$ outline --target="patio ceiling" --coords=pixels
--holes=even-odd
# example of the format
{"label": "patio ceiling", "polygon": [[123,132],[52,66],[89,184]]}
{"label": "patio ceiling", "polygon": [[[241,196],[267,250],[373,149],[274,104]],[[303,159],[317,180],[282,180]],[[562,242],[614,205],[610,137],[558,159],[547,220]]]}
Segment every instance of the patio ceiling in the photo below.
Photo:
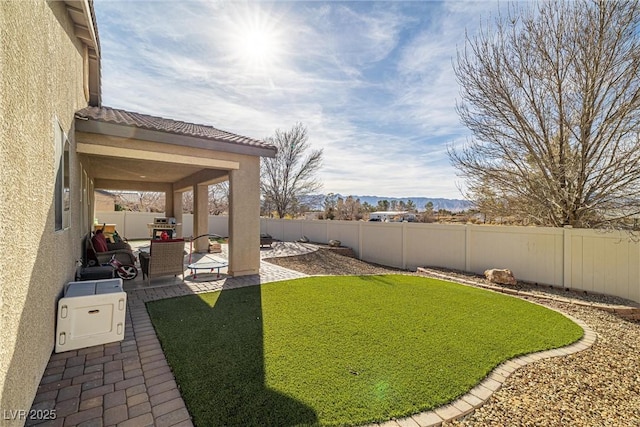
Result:
{"label": "patio ceiling", "polygon": [[127,190],[147,190],[152,191],[156,187],[159,192],[160,187],[153,184],[176,184],[180,189],[184,189],[196,183],[203,183],[214,184],[228,179],[228,170],[205,168],[199,165],[152,161],[98,155],[82,154],[82,162],[89,173],[94,179],[97,188]]}
{"label": "patio ceiling", "polygon": [[138,181],[153,182],[175,182],[185,178],[203,169],[196,166],[173,164],[169,164],[162,162],[157,162],[93,155],[87,155],[85,165],[95,179],[110,180]]}

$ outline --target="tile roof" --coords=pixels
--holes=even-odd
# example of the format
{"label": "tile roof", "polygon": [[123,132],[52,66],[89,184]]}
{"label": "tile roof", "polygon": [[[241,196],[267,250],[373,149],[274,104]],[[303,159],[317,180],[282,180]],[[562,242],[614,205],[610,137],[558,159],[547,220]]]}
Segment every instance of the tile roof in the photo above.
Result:
{"label": "tile roof", "polygon": [[243,136],[220,130],[211,126],[190,123],[127,111],[103,106],[101,107],[96,107],[88,106],[76,112],[76,118],[93,120],[95,121],[115,124],[180,135],[188,136],[222,142],[259,148],[276,150],[274,146],[263,141]]}

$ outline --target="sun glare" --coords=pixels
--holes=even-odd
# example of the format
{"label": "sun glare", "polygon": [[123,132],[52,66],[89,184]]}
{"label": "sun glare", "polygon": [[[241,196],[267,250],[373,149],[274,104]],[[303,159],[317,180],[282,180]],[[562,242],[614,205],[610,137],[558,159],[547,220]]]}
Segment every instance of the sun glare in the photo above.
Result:
{"label": "sun glare", "polygon": [[249,31],[240,41],[238,48],[243,57],[247,60],[255,60],[263,62],[277,54],[277,46],[273,35],[261,29],[255,29]]}
{"label": "sun glare", "polygon": [[254,6],[238,10],[230,20],[228,49],[232,59],[249,71],[262,72],[267,72],[281,60],[284,54],[282,25],[279,18],[275,16],[269,11]]}

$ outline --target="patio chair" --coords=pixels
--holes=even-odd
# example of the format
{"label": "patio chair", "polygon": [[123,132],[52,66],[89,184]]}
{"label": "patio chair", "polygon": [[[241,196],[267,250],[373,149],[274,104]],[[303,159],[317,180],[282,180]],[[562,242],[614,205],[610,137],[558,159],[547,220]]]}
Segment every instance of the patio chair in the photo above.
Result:
{"label": "patio chair", "polygon": [[274,240],[271,235],[265,233],[261,233],[263,234],[260,234],[260,248],[262,248],[264,246],[269,246],[271,247],[274,241]]}
{"label": "patio chair", "polygon": [[116,255],[116,259],[121,263],[127,265],[135,265],[136,257],[130,249],[122,248],[123,249],[105,250],[104,246],[99,249],[103,250],[98,250],[94,244],[94,240],[89,233],[85,239],[85,252],[87,259],[87,265],[95,263],[99,266],[103,264],[108,264],[114,254]]}
{"label": "patio chair", "polygon": [[150,278],[155,277],[169,275],[177,276],[178,274],[182,275],[182,281],[184,281],[184,258],[185,254],[184,245],[184,239],[172,239],[168,240],[151,240],[150,253],[140,252],[140,262],[143,275],[143,281],[146,277],[147,284],[150,284]]}

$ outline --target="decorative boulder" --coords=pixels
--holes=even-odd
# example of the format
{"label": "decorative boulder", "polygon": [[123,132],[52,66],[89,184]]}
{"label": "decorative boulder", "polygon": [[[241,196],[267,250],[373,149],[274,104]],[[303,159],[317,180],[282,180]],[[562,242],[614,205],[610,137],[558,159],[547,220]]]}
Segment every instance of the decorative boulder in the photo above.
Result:
{"label": "decorative boulder", "polygon": [[486,279],[493,283],[508,285],[516,285],[517,281],[513,274],[510,270],[506,269],[489,269],[484,272]]}
{"label": "decorative boulder", "polygon": [[341,241],[333,239],[329,240],[329,246],[334,247],[340,247],[341,245]]}

